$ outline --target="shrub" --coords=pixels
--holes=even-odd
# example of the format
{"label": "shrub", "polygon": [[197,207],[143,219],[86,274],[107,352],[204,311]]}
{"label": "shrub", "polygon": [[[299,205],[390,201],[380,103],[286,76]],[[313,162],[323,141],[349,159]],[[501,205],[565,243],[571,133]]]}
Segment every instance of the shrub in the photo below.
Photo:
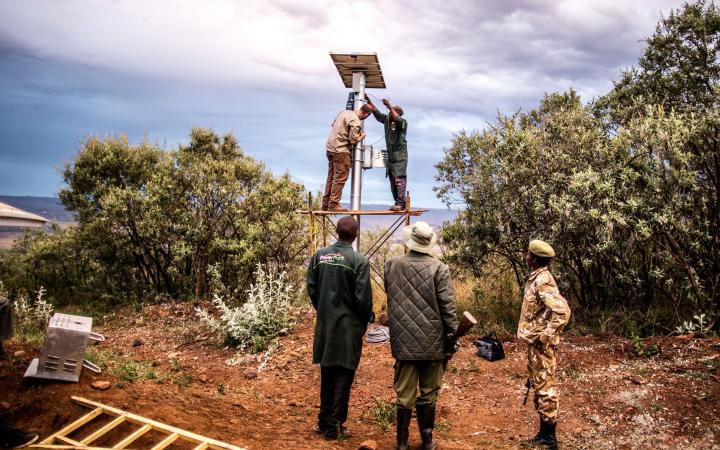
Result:
{"label": "shrub", "polygon": [[267,349],[274,339],[280,335],[287,332],[290,325],[290,317],[289,312],[293,298],[293,286],[286,281],[286,273],[268,270],[258,263],[254,276],[256,280],[247,292],[247,301],[241,306],[237,307],[229,305],[221,295],[214,294],[212,302],[221,314],[216,318],[209,312],[200,308],[196,309],[201,319],[208,327],[222,335],[226,343],[235,347],[255,353]]}
{"label": "shrub", "polygon": [[33,299],[28,293],[20,294],[16,299],[13,306],[14,324],[16,330],[21,340],[26,340],[32,337],[36,337],[42,333],[46,328],[54,309],[53,305],[44,299],[45,290],[42,286]]}

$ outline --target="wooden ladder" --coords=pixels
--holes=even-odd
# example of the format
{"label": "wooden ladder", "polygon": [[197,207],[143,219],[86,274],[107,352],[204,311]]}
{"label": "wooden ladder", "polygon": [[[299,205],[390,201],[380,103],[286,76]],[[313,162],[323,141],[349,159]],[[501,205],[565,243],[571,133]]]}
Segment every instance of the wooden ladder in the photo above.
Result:
{"label": "wooden ladder", "polygon": [[[73,449],[94,450],[125,449],[142,436],[152,430],[159,432],[166,436],[149,449],[154,450],[164,449],[180,439],[195,444],[194,450],[216,449],[221,450],[247,450],[242,448],[206,437],[115,408],[74,395],[71,400],[81,405],[93,409],[88,413],[37,444],[30,446],[30,448],[51,449]],[[142,426],[120,440],[113,447],[93,447],[92,443],[126,421]],[[67,436],[103,414],[116,418],[109,422],[79,441],[70,438]]]}

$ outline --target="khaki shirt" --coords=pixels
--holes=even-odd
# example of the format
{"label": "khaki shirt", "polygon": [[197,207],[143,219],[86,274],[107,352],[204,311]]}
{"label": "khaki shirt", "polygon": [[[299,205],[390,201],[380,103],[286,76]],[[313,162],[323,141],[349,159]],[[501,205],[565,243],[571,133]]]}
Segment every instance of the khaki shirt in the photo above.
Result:
{"label": "khaki shirt", "polygon": [[358,142],[362,131],[362,122],[355,111],[345,110],[338,114],[332,125],[331,131],[326,144],[326,151],[330,153],[350,153],[350,139]]}
{"label": "khaki shirt", "polygon": [[559,335],[569,320],[571,312],[566,300],[559,292],[556,281],[546,266],[534,271],[530,274],[526,283],[517,335],[519,339],[527,343],[532,344],[538,340],[549,345],[557,345],[560,340]]}

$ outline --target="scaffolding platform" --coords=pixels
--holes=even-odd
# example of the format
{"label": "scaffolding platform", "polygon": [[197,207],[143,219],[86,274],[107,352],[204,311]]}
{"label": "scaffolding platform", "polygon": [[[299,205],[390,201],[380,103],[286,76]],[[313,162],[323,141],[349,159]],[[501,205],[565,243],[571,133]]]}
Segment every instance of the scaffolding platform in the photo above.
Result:
{"label": "scaffolding platform", "polygon": [[[402,226],[410,225],[410,218],[420,216],[430,209],[412,209],[409,192],[406,192],[406,206],[404,210],[397,211],[385,210],[350,210],[340,212],[336,211],[314,210],[313,206],[312,194],[308,193],[308,209],[300,210],[295,212],[308,216],[308,226],[309,256],[313,255],[318,249],[318,243],[324,247],[329,244],[328,236],[337,241],[338,237],[335,232],[335,223],[331,217],[335,216],[361,216],[365,215],[380,216],[397,216],[392,223],[368,248],[364,254],[370,262],[371,271],[375,274],[372,278],[382,290],[383,286],[380,281],[384,277],[381,268],[370,259],[394,233]],[[404,246],[405,254],[409,250]]]}
{"label": "scaffolding platform", "polygon": [[340,211],[308,210],[298,210],[295,212],[302,214],[309,214],[330,216],[335,215],[400,215],[419,216],[423,213],[429,211],[429,209],[408,209],[406,210],[397,211],[385,210],[356,210]]}

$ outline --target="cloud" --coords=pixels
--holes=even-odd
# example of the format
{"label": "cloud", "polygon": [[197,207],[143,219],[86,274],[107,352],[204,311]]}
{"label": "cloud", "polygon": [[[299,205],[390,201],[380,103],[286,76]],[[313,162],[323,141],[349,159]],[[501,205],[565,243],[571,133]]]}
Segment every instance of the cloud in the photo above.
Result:
{"label": "cloud", "polygon": [[[634,64],[643,49],[642,39],[651,35],[661,13],[680,6],[681,0],[608,1],[602,2],[538,0],[492,1],[455,0],[402,2],[366,1],[217,0],[209,3],[186,0],[50,1],[0,2],[0,59],[0,106],[6,119],[0,125],[3,159],[27,158],[27,172],[61,164],[72,156],[84,135],[124,131],[137,140],[147,133],[150,138],[171,147],[186,139],[191,126],[210,126],[220,132],[233,131],[244,148],[278,173],[287,170],[313,190],[323,183],[325,173],[323,147],[330,121],[343,106],[347,95],[328,56],[329,51],[377,51],[389,90],[370,91],[378,97],[388,96],[405,108],[410,125],[410,180],[416,204],[439,204],[432,193],[433,168],[456,130],[481,128],[498,114],[534,107],[544,93],[575,88],[586,101],[607,91],[622,68]],[[368,176],[364,196],[378,200],[390,196],[379,171]],[[378,124],[368,123],[369,142],[382,136]],[[17,180],[0,179],[0,193],[16,188]],[[56,190],[57,178],[48,183]]]}

